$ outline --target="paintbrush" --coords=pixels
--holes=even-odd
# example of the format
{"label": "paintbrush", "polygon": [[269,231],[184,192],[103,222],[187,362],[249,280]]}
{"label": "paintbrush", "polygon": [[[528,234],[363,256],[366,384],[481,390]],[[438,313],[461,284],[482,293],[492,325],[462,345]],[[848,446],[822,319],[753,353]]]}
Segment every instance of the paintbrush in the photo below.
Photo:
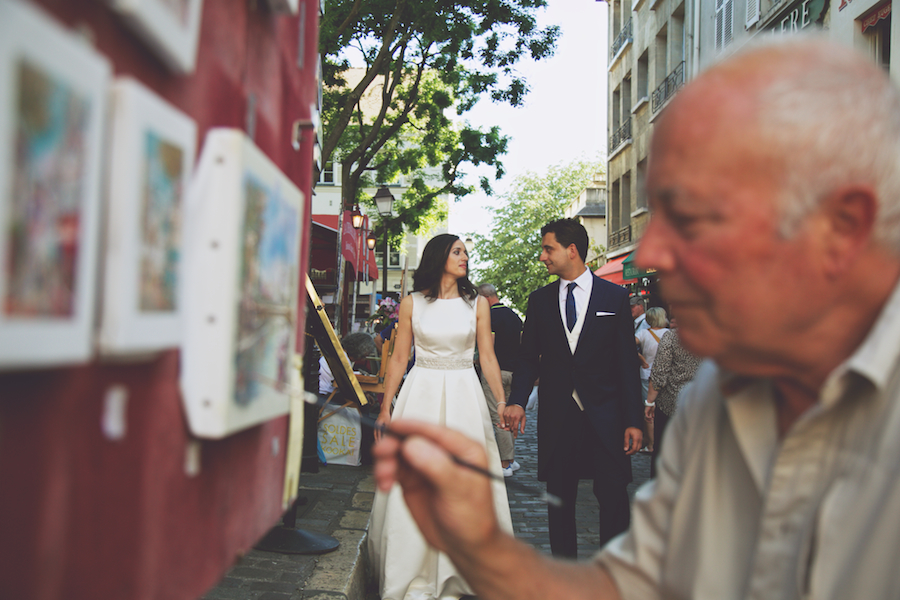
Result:
{"label": "paintbrush", "polygon": [[[453,454],[449,454],[450,458],[457,464],[462,467],[473,471],[491,479],[505,483],[508,488],[514,489],[539,498],[542,502],[555,507],[561,507],[564,502],[557,496],[517,481],[508,479],[481,467],[468,462]],[[407,437],[394,431],[388,426],[383,426],[370,416],[360,412],[360,420],[363,425],[379,431],[384,435],[389,435],[403,441]],[[321,408],[327,404],[327,400],[323,400],[311,392],[304,392],[303,396],[306,402]],[[279,382],[278,387],[293,393],[295,389]],[[355,404],[353,408],[358,408]]]}

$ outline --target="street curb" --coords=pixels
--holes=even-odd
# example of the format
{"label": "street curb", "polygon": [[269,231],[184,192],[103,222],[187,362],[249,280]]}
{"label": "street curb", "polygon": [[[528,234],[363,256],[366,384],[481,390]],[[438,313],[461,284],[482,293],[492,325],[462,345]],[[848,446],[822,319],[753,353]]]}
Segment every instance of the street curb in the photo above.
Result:
{"label": "street curb", "polygon": [[303,597],[308,600],[365,600],[367,575],[369,571],[369,560],[367,547],[368,531],[375,486],[374,479],[371,475],[359,483],[352,498],[350,509],[345,511],[340,520],[340,528],[331,533],[341,544],[336,551],[321,556],[312,575],[305,585]]}
{"label": "street curb", "polygon": [[333,533],[334,537],[340,541],[340,547],[334,552],[321,556],[313,574],[305,586],[304,598],[319,600],[342,598],[349,600],[363,600],[365,593],[365,575],[368,561],[367,550],[367,532],[358,530],[338,530]]}

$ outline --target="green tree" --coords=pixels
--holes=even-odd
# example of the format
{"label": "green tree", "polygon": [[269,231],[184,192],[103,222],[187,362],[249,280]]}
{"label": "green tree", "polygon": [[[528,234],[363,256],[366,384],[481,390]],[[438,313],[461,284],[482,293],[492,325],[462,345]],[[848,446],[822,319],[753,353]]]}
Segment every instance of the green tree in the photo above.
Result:
{"label": "green tree", "polygon": [[[329,0],[320,27],[320,46],[323,57],[324,94],[322,115],[324,128],[323,161],[334,160],[342,164],[341,184],[345,203],[371,204],[361,189],[376,182],[391,182],[402,174],[409,182],[409,189],[396,205],[398,217],[391,222],[393,240],[399,239],[401,225],[412,232],[446,215],[446,208],[435,201],[446,192],[460,198],[475,189],[464,183],[464,164],[493,166],[497,177],[504,175],[499,157],[506,152],[507,138],[495,127],[485,130],[457,124],[446,114],[453,107],[462,116],[485,94],[495,101],[519,105],[527,91],[526,82],[516,73],[515,64],[526,55],[536,60],[552,55],[559,32],[559,27],[537,28],[535,12],[546,5],[546,0],[435,0],[428,2],[401,0]],[[365,65],[360,76],[350,71],[351,62]],[[489,192],[489,180],[482,176],[479,186]]]}
{"label": "green tree", "polygon": [[546,268],[538,259],[541,252],[541,227],[552,220],[562,218],[565,207],[591,182],[594,173],[602,172],[602,162],[581,159],[568,165],[552,165],[543,176],[529,172],[514,178],[510,191],[503,196],[500,205],[490,210],[493,214],[490,235],[473,234],[475,245],[474,257],[481,266],[473,271],[473,281],[495,284],[502,298],[521,313],[525,313],[529,294],[552,280]]}

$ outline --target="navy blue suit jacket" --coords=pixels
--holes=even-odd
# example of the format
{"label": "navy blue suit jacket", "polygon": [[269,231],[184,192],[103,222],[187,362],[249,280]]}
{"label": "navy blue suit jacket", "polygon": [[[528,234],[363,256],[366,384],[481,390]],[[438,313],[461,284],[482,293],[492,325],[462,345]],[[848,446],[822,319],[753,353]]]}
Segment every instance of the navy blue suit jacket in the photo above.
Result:
{"label": "navy blue suit jacket", "polygon": [[538,479],[545,481],[551,459],[559,460],[554,451],[558,442],[575,431],[571,418],[572,391],[576,389],[585,410],[574,418],[587,418],[599,438],[602,448],[621,468],[627,481],[631,480],[630,460],[623,450],[625,428],[630,427],[641,428],[643,424],[643,409],[638,359],[627,290],[593,275],[593,285],[585,320],[574,355],[570,350],[559,307],[559,280],[532,293],[529,298],[518,360],[514,372],[509,402],[524,406],[535,382],[539,378],[538,429]]}

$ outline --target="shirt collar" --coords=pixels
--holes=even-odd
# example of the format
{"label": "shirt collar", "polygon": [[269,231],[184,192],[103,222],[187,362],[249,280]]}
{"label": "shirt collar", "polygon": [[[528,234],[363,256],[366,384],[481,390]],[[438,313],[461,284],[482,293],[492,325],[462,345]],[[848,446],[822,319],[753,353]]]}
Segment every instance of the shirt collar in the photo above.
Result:
{"label": "shirt collar", "polygon": [[841,377],[848,371],[855,372],[869,381],[880,390],[886,389],[900,357],[900,284],[897,284],[873,326],[861,344],[846,361],[831,374],[826,381],[826,385],[835,377]]}
{"label": "shirt collar", "polygon": [[573,280],[568,280],[560,277],[560,282],[561,288],[565,288],[571,281],[575,282],[579,288],[583,289],[587,289],[588,283],[591,279],[592,275],[591,271],[585,267],[584,271],[577,277]]}
{"label": "shirt collar", "polygon": [[[826,407],[834,406],[849,388],[851,383],[848,379],[848,374],[855,373],[870,383],[881,392],[886,390],[900,360],[900,283],[899,281],[875,322],[863,341],[846,360],[836,367],[826,378],[819,395],[821,404]],[[719,386],[726,397],[737,394],[755,382],[756,378],[738,374],[719,368]]]}

